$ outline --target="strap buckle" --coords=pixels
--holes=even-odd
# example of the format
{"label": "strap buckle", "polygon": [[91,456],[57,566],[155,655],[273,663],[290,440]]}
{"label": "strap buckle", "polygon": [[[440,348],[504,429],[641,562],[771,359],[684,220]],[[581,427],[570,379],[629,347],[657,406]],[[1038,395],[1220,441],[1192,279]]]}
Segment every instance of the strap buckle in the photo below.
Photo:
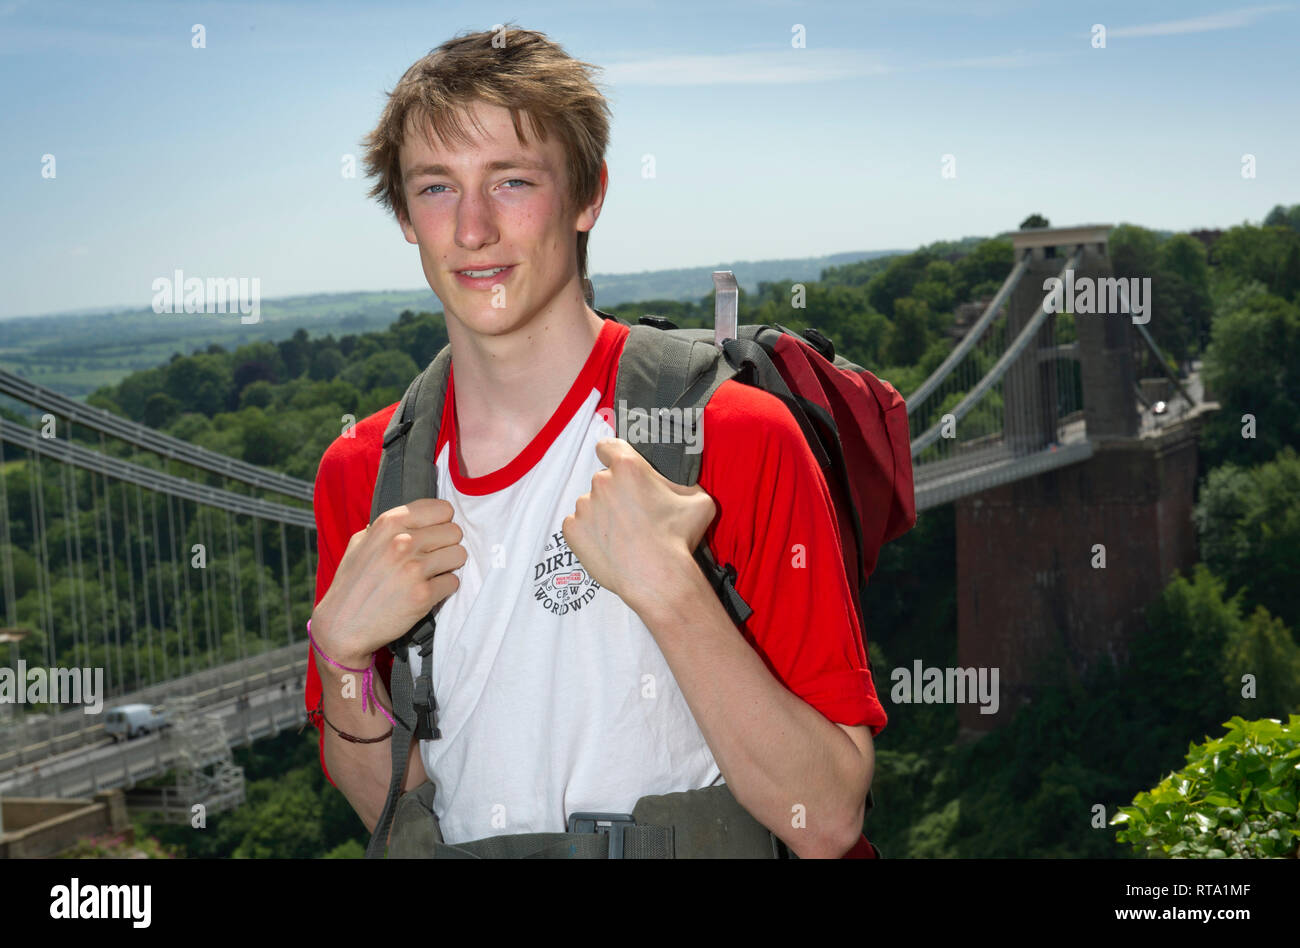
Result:
{"label": "strap buckle", "polygon": [[627,827],[637,825],[632,814],[623,814],[584,811],[572,813],[567,819],[566,833],[599,833],[609,835],[609,859],[622,859],[624,855],[624,832]]}
{"label": "strap buckle", "polygon": [[416,716],[414,734],[416,740],[441,740],[441,734],[437,724],[437,702],[432,693],[431,677],[426,670],[416,679],[412,706]]}

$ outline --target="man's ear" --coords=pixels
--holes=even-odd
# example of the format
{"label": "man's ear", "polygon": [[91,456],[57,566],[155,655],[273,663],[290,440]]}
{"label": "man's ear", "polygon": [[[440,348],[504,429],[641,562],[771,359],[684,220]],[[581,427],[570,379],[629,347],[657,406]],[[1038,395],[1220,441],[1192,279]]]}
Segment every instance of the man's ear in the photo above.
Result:
{"label": "man's ear", "polygon": [[418,240],[413,227],[410,223],[409,217],[405,211],[398,210],[397,215],[397,219],[400,227],[408,243],[414,244],[418,244]]}
{"label": "man's ear", "polygon": [[608,173],[607,162],[602,161],[599,184],[596,194],[592,202],[579,213],[576,223],[576,230],[581,231],[590,231],[594,226],[601,210],[608,186]]}

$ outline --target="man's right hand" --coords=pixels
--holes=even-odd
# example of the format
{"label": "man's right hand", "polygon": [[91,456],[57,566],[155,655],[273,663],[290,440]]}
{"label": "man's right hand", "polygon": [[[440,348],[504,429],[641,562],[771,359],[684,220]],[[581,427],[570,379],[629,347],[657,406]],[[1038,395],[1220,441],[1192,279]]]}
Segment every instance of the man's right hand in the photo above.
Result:
{"label": "man's right hand", "polygon": [[355,668],[368,667],[372,653],[400,637],[460,586],[453,571],[466,564],[467,552],[461,544],[463,530],[452,521],[453,507],[445,498],[422,498],[386,511],[367,527],[352,535],[329,588],[313,612],[312,633],[322,650],[339,664]]}

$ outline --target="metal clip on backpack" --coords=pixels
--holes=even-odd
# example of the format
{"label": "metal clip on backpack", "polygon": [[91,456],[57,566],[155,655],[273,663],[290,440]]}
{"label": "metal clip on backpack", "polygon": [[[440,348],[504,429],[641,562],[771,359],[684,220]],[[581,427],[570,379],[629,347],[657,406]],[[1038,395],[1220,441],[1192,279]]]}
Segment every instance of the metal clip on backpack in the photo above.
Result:
{"label": "metal clip on backpack", "polygon": [[[680,329],[662,317],[644,316],[631,328],[619,363],[614,401],[650,410],[679,409],[659,416],[665,424],[702,410],[719,386],[729,378],[757,386],[779,398],[796,418],[825,476],[835,502],[844,560],[861,628],[863,594],[881,545],[909,529],[916,520],[906,408],[901,396],[887,383],[834,353],[832,341],[811,328],[801,337],[781,326],[737,326],[738,287],[731,271],[716,271],[716,329]],[[505,835],[451,845],[442,840],[433,805],[436,786],[430,781],[403,795],[401,789],[413,735],[420,740],[440,740],[431,674],[434,621],[432,612],[388,648],[394,653],[390,689],[393,703],[392,774],[388,797],[365,855],[383,857],[391,826],[390,858],[666,858],[721,857],[781,858],[792,855],[779,839],[739,805],[725,785],[639,799],[632,814],[572,813],[566,832]],[[419,498],[436,496],[435,447],[450,367],[450,347],[445,347],[410,385],[387,427],[372,505],[371,522],[388,509]],[[676,483],[691,487],[699,481],[701,454],[685,452],[686,438],[660,438],[657,442],[633,445],[659,473]],[[735,567],[717,563],[704,542],[695,557],[734,621],[743,624],[753,612],[735,589]],[[412,644],[420,650],[422,675],[412,683],[407,650]]]}

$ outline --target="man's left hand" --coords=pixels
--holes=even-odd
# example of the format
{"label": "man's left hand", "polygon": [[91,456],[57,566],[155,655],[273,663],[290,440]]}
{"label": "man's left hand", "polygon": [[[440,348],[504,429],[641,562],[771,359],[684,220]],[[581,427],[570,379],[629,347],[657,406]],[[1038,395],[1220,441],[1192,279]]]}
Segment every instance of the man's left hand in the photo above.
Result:
{"label": "man's left hand", "polygon": [[596,455],[607,468],[594,474],[590,492],[577,499],[574,513],[564,520],[562,527],[567,543],[591,577],[635,608],[636,595],[657,590],[656,570],[665,569],[664,580],[691,558],[716,514],[716,502],[701,488],[676,485],[660,474],[624,439],[607,437],[597,442]]}

